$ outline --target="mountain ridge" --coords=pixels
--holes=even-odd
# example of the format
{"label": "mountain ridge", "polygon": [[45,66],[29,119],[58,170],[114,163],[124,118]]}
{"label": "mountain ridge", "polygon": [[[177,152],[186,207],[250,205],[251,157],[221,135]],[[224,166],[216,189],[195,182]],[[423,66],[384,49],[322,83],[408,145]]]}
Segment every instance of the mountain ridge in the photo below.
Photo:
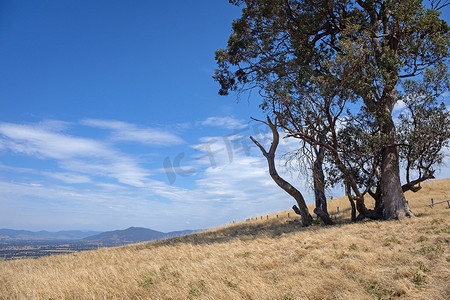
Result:
{"label": "mountain ridge", "polygon": [[161,239],[184,235],[199,231],[193,230],[174,231],[166,233],[150,229],[141,227],[130,227],[123,230],[117,230],[104,232],[93,236],[87,237],[83,239],[84,241],[95,242],[133,243],[142,242]]}
{"label": "mountain ridge", "polygon": [[92,231],[70,230],[52,232],[44,230],[38,231],[19,230],[2,228],[0,231],[0,240],[46,240],[50,241],[55,240],[78,240],[83,238],[101,233],[100,231]]}
{"label": "mountain ridge", "polygon": [[102,231],[88,231],[74,230],[51,232],[45,230],[39,231],[17,230],[4,228],[0,230],[0,241],[72,241],[103,243],[126,243],[141,242],[172,237],[184,235],[199,231],[197,230],[190,230],[174,231],[166,233],[142,227],[130,227],[126,229],[101,232]]}

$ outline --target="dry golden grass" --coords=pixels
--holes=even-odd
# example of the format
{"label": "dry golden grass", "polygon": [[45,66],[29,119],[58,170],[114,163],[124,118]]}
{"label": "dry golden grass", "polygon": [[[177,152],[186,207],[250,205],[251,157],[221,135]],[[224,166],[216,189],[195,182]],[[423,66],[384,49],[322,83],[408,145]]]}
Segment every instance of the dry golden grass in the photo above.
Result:
{"label": "dry golden grass", "polygon": [[391,299],[450,299],[450,264],[449,245],[450,237],[449,210],[446,202],[431,208],[426,206],[433,197],[435,202],[450,199],[450,179],[426,183],[420,193],[407,195],[411,208],[418,218],[386,222],[365,222],[358,224],[349,224],[348,200],[338,199],[329,202],[330,211],[336,212],[336,207],[340,206],[341,214],[335,218],[340,224],[330,227],[318,226],[302,229],[298,220],[280,212],[280,218],[239,223],[183,237],[167,240],[65,255],[57,255],[43,258],[0,262],[0,299]]}

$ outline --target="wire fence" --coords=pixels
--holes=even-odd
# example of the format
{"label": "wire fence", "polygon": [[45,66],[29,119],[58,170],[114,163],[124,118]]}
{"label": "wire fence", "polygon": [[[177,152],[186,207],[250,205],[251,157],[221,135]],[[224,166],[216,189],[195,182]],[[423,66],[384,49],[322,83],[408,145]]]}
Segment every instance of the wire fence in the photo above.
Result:
{"label": "wire fence", "polygon": [[[286,217],[286,214],[276,214],[274,215],[269,215],[252,217],[245,219],[245,222],[257,221],[273,219],[277,219],[281,218]],[[448,208],[450,208],[450,199],[437,202],[436,201],[435,203],[433,198],[431,198],[431,204],[427,205],[432,208],[434,207],[432,206],[446,202],[448,204]],[[342,213],[339,206],[337,206],[335,212],[330,212],[331,215],[338,216]],[[296,216],[296,214],[288,213],[287,212],[287,217],[288,219],[292,217]],[[408,206],[409,206],[409,201],[406,201]],[[236,221],[232,221],[233,225]]]}
{"label": "wire fence", "polygon": [[[298,215],[297,214],[288,212],[286,216],[286,214],[264,215],[258,216],[245,219],[245,222],[257,221],[273,219],[286,218],[291,219],[289,218],[293,218]],[[337,216],[341,213],[339,206],[338,205],[335,212],[331,212],[332,215]],[[233,225],[235,222],[236,221],[232,221]]]}
{"label": "wire fence", "polygon": [[435,203],[433,198],[431,198],[431,204],[427,205],[430,206],[432,208],[434,207],[432,206],[439,204],[447,202],[448,206],[449,209],[450,207],[450,198],[449,200],[445,200],[441,201]]}

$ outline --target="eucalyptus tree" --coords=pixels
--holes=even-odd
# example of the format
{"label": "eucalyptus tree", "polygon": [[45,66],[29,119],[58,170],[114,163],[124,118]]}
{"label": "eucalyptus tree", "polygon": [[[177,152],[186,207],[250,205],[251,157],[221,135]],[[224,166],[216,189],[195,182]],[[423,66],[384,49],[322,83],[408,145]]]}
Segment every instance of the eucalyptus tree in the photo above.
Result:
{"label": "eucalyptus tree", "polygon": [[447,108],[444,103],[439,101],[443,94],[450,89],[450,77],[447,65],[441,65],[434,69],[427,69],[420,80],[406,80],[403,84],[403,91],[400,97],[405,107],[399,116],[398,137],[399,149],[401,157],[401,163],[404,167],[405,183],[402,187],[403,191],[411,190],[417,192],[420,188],[420,183],[429,179],[433,179],[436,170],[442,162],[444,157],[443,149],[449,147],[450,133],[450,112]]}
{"label": "eucalyptus tree", "polygon": [[[417,112],[403,115],[399,129],[397,130],[393,113],[395,104],[401,99],[413,110],[416,103],[430,97],[419,93],[423,74],[444,71],[449,55],[449,26],[440,17],[440,9],[450,3],[441,1],[432,1],[425,6],[422,1],[414,0],[395,1],[391,0],[333,0],[230,0],[231,4],[243,6],[241,17],[233,22],[233,31],[228,41],[227,47],[216,51],[217,68],[214,78],[222,85],[218,94],[227,95],[230,91],[241,92],[249,90],[257,90],[262,98],[261,107],[270,115],[277,118],[280,126],[292,137],[301,139],[312,146],[322,146],[330,163],[334,163],[334,175],[345,183],[348,196],[356,202],[356,207],[362,216],[395,219],[413,215],[407,207],[400,178],[401,155],[408,155],[407,171],[414,169],[420,173],[418,181],[408,180],[406,188],[413,191],[422,179],[429,178],[435,164],[440,162],[439,155],[448,138],[436,143],[437,137],[430,133],[428,145],[438,145],[433,151],[429,151],[426,145],[421,146],[416,134],[408,134],[427,128],[418,126],[416,131],[412,130],[410,121],[419,118],[438,119],[437,114],[444,118],[445,110],[433,104],[424,116]],[[374,211],[367,210],[363,202],[366,193],[377,198],[379,203]],[[357,134],[355,149],[349,149],[349,136]],[[364,121],[358,124],[356,116],[359,109]],[[438,155],[431,159],[425,158],[433,152]],[[398,88],[404,82],[404,90]],[[359,133],[358,128],[366,129]]]}

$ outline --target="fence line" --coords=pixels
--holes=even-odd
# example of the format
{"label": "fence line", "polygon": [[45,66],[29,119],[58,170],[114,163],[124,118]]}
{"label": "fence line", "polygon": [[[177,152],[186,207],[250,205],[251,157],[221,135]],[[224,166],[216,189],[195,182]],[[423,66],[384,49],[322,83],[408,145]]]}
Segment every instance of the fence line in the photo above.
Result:
{"label": "fence line", "polygon": [[[252,217],[245,219],[245,222],[249,222],[254,221],[263,220],[263,217],[265,216],[255,216],[257,217]],[[338,207],[337,207],[336,213],[338,216],[340,212],[340,208]],[[287,218],[291,218],[289,211],[287,214]],[[279,218],[279,214],[276,214],[275,217],[275,219],[277,219]],[[266,220],[269,220],[269,215],[266,215]],[[235,222],[233,219],[232,223],[234,224]]]}
{"label": "fence line", "polygon": [[431,200],[431,204],[427,206],[431,206],[429,207],[433,208],[433,206],[441,203],[447,202],[449,209],[450,207],[450,198],[449,200],[445,200],[434,203],[434,199],[432,197]]}
{"label": "fence line", "polygon": [[[433,206],[438,204],[447,202],[449,209],[450,207],[450,199],[441,201],[435,203],[433,198],[431,198],[431,204],[427,205],[430,206],[432,209],[433,207]],[[260,217],[253,217],[245,219],[246,222],[254,221],[263,220],[263,216],[258,216]],[[339,215],[340,213],[340,208],[338,205],[336,208],[336,214]],[[287,218],[290,218],[290,214],[288,211],[287,216]],[[278,219],[279,217],[278,213],[277,215],[276,213],[275,218]],[[266,215],[266,220],[269,220],[269,215]],[[409,201],[406,201],[408,206],[409,206]],[[231,222],[234,223],[235,223],[235,221]]]}

